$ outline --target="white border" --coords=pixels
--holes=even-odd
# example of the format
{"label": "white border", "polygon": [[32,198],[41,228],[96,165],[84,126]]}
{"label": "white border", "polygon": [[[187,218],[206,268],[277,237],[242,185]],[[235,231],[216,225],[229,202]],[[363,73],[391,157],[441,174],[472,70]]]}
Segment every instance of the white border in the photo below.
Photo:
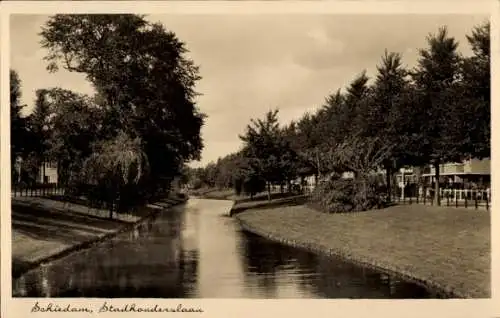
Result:
{"label": "white border", "polygon": [[[29,310],[34,303],[35,299],[11,299],[10,197],[9,130],[9,58],[9,15],[15,13],[38,14],[67,13],[113,13],[196,14],[349,14],[453,14],[492,13],[492,70],[499,69],[499,24],[498,20],[499,6],[498,1],[399,1],[395,2],[389,1],[322,1],[280,1],[274,2],[236,1],[164,2],[138,1],[120,2],[116,1],[98,2],[91,1],[75,2],[58,1],[50,2],[30,1],[32,2],[1,2],[1,84],[1,145],[1,239],[2,243],[1,268],[1,317],[25,317],[30,315]],[[201,307],[206,311],[202,316],[219,317],[276,317],[285,314],[292,314],[301,317],[319,316],[330,317],[450,317],[500,317],[500,305],[498,287],[493,283],[492,288],[493,299],[468,300],[281,300],[224,300],[202,299],[172,300],[136,299],[117,299],[112,302],[117,305],[133,302],[140,304],[161,304],[173,306],[180,302],[186,306]],[[497,244],[499,237],[495,230],[499,217],[492,210],[492,269],[496,268],[498,263]],[[101,306],[103,299],[52,299],[51,302],[61,304],[87,304],[94,307]],[[492,89],[492,122],[496,122],[499,94]],[[495,195],[499,179],[493,168],[492,188]],[[492,71],[492,87],[500,87],[497,74]],[[498,139],[495,127],[492,123],[492,140],[493,146]],[[497,207],[500,203],[499,196],[493,195],[492,206]],[[499,159],[492,155],[492,167],[498,167]],[[493,282],[500,282],[500,276],[493,270]],[[36,313],[40,317],[53,317],[54,313]],[[89,314],[75,314],[71,317],[83,317]],[[122,313],[123,316],[132,316],[134,313]]]}

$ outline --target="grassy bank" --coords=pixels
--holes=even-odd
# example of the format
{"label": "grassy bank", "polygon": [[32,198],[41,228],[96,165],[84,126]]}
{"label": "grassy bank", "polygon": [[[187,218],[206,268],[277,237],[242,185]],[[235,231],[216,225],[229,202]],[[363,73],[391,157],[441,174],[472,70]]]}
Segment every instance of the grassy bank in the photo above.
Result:
{"label": "grassy bank", "polygon": [[131,230],[146,220],[155,217],[160,210],[185,202],[185,199],[174,196],[170,196],[151,205],[141,207],[133,214],[122,215],[118,214],[112,219],[106,218],[108,211],[102,210],[90,209],[84,206],[76,204],[69,204],[54,200],[39,197],[17,198],[12,198],[12,276],[16,278],[43,263],[47,263],[76,251],[92,246],[125,231]]}
{"label": "grassy bank", "polygon": [[268,200],[267,194],[261,194],[251,199],[249,198],[242,198],[234,201],[235,203],[230,212],[231,215],[234,215],[250,209],[269,209],[278,207],[283,206],[289,206],[302,205],[306,203],[308,196],[304,195],[298,195],[287,193],[282,194],[278,193],[274,193],[271,198],[271,201]]}
{"label": "grassy bank", "polygon": [[327,214],[316,211],[303,205],[283,205],[278,207],[269,207],[265,209],[252,207],[241,213],[244,208],[240,205],[240,212],[236,217],[246,230],[283,243],[305,248],[331,255],[336,255],[360,264],[396,275],[400,277],[441,291],[450,297],[467,298],[490,298],[490,213],[456,208],[437,207],[418,205],[394,206],[382,210],[345,214]]}
{"label": "grassy bank", "polygon": [[[203,189],[192,190],[188,191],[189,195],[205,199],[230,200],[235,201],[236,204],[247,204],[247,202],[250,207],[258,202],[269,202],[267,192],[262,192],[255,194],[252,198],[248,195],[240,194],[242,195],[237,195],[233,189],[218,189],[207,188]],[[271,195],[271,199],[273,200],[285,198],[296,195],[291,193],[286,193],[273,192]]]}
{"label": "grassy bank", "polygon": [[190,190],[188,191],[188,195],[206,199],[230,200],[236,200],[240,198],[240,197],[235,194],[234,190],[230,189],[220,189],[206,188],[202,188],[204,189]]}

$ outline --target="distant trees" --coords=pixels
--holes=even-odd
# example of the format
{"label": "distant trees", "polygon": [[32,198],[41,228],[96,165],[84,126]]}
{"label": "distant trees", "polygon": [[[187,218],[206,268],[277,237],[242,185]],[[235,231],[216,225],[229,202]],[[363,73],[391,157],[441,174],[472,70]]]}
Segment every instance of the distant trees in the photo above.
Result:
{"label": "distant trees", "polygon": [[[432,165],[435,169],[435,200],[439,205],[439,164],[471,158],[490,157],[490,81],[489,22],[474,28],[467,38],[473,52],[473,56],[463,57],[458,51],[458,42],[448,34],[446,27],[440,28],[436,34],[430,34],[427,39],[427,47],[419,50],[419,59],[415,68],[409,69],[403,65],[401,54],[385,50],[372,83],[365,72],[358,73],[344,91],[338,90],[327,96],[324,104],[315,113],[306,113],[299,119],[281,127],[277,122],[277,111],[271,111],[261,120],[252,120],[243,136],[244,148],[237,155],[245,158],[252,174],[266,180],[267,184],[287,182],[301,176],[312,175],[323,177],[349,171],[353,172],[360,187],[356,186],[357,191],[363,188],[363,181],[369,173],[381,169],[385,170],[387,193],[390,201],[392,178],[395,171],[401,167]],[[214,178],[233,170],[226,157],[220,159],[215,166],[207,166]]]}
{"label": "distant trees", "polygon": [[267,183],[268,195],[270,199],[271,191],[271,184],[280,184],[282,187],[285,183],[289,185],[290,181],[296,178],[297,172],[297,156],[284,136],[278,122],[278,109],[267,113],[264,119],[253,119],[247,127],[245,134],[239,137],[244,142],[243,155],[250,160],[250,164],[254,171],[259,171],[262,177]]}

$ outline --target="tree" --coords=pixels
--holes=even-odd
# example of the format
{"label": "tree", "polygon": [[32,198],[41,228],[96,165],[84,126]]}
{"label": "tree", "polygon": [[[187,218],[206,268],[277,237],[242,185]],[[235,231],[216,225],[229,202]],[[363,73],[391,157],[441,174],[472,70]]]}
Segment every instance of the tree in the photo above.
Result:
{"label": "tree", "polygon": [[138,184],[143,177],[147,175],[149,168],[148,160],[142,149],[140,138],[132,139],[123,132],[120,132],[115,139],[102,142],[96,146],[96,150],[83,162],[83,173],[86,179],[99,190],[92,193],[101,195],[95,199],[99,200],[106,199],[110,213],[112,219],[115,202],[118,202],[118,212],[128,209],[128,204],[132,203],[130,198],[126,196],[132,193],[126,189]]}
{"label": "tree", "polygon": [[366,74],[366,71],[363,71],[352,80],[346,90],[343,103],[340,104],[342,110],[337,123],[339,127],[337,134],[339,137],[344,136],[357,135],[361,131],[366,128],[366,118],[368,117],[366,113],[366,105],[368,105],[368,100],[371,96],[372,91],[368,84],[369,79]]}
{"label": "tree", "polygon": [[50,143],[53,133],[50,121],[53,113],[49,101],[49,91],[44,89],[40,89],[36,91],[35,108],[28,118],[28,124],[32,135],[31,140],[31,155],[36,165],[37,173],[40,166],[42,166],[43,172],[43,176],[45,176],[45,162],[50,158],[47,158],[50,147]]}
{"label": "tree", "polygon": [[299,166],[296,172],[302,176],[314,174],[317,179],[320,175],[322,166],[319,159],[319,147],[321,140],[318,135],[319,131],[317,128],[317,117],[308,113],[307,113],[295,124],[294,122],[288,129],[291,136],[287,139],[293,151],[297,154],[299,162]]}
{"label": "tree", "polygon": [[379,137],[392,144],[390,155],[384,160],[382,164],[386,172],[386,176],[387,196],[389,201],[391,200],[391,181],[393,172],[400,167],[405,164],[405,153],[410,145],[411,135],[406,118],[411,114],[410,103],[405,94],[409,88],[409,83],[407,79],[408,72],[402,65],[402,58],[400,54],[392,52],[390,53],[386,50],[382,57],[381,64],[377,66],[377,73],[374,85],[373,97],[370,101],[369,107],[364,114],[367,120],[366,128],[363,134],[370,137]]}
{"label": "tree", "polygon": [[471,34],[466,37],[472,48],[473,55],[463,59],[461,72],[462,78],[461,85],[458,85],[457,95],[461,97],[460,109],[461,119],[463,125],[458,133],[462,133],[463,147],[463,153],[472,158],[477,158],[482,159],[491,155],[490,144],[491,125],[490,104],[490,86],[490,24],[487,22],[474,28]]}
{"label": "tree", "polygon": [[234,172],[234,185],[236,194],[239,195],[243,192],[247,195],[249,195],[252,200],[254,195],[263,191],[266,189],[266,179],[262,176],[262,172],[258,170],[259,166],[257,162],[251,162],[256,160],[255,159],[249,158],[244,157],[241,151],[238,155],[236,163],[236,168]]}
{"label": "tree", "polygon": [[270,187],[272,183],[277,183],[281,184],[285,181],[288,181],[295,177],[295,155],[289,144],[285,139],[278,122],[278,109],[267,113],[264,119],[251,120],[251,124],[247,126],[247,130],[245,135],[239,137],[245,144],[243,151],[244,156],[251,159],[250,163],[255,171],[260,171],[262,176],[267,181],[268,199],[271,200],[271,191]]}
{"label": "tree", "polygon": [[163,25],[146,21],[143,16],[126,14],[97,15],[56,15],[50,18],[42,30],[42,46],[48,50],[47,61],[49,70],[55,71],[61,66],[70,71],[84,74],[97,90],[99,104],[103,110],[103,134],[105,139],[114,139],[121,130],[133,139],[139,136],[142,141],[141,146],[146,154],[151,168],[151,177],[148,184],[151,193],[167,189],[185,162],[198,159],[203,146],[200,132],[205,116],[197,110],[194,99],[198,95],[194,90],[195,83],[199,80],[198,69],[191,60],[185,57],[187,50],[184,43],[179,40],[174,33],[165,29]]}
{"label": "tree", "polygon": [[102,122],[102,114],[100,109],[95,105],[90,97],[67,90],[56,88],[48,90],[41,90],[37,92],[37,107],[31,118],[33,129],[37,134],[39,142],[39,155],[43,155],[42,159],[55,160],[58,166],[59,182],[66,186],[78,181],[79,173],[86,158],[92,154],[94,144],[101,140]]}
{"label": "tree", "polygon": [[11,137],[11,165],[12,169],[11,174],[11,181],[16,182],[18,176],[15,167],[16,159],[26,151],[26,142],[28,135],[27,130],[26,119],[21,115],[22,109],[26,106],[21,104],[21,81],[16,71],[10,69],[10,115]]}
{"label": "tree", "polygon": [[460,137],[455,133],[456,127],[460,125],[460,120],[457,115],[456,84],[459,78],[460,62],[460,57],[457,51],[458,44],[453,37],[449,37],[446,27],[441,27],[437,34],[428,36],[428,49],[420,49],[420,58],[413,75],[417,91],[421,96],[420,112],[415,120],[419,122],[421,126],[419,133],[421,151],[424,161],[433,164],[435,171],[435,204],[440,205],[439,186],[440,173],[439,169],[441,163],[450,161],[454,162],[462,160],[463,156],[460,150]]}

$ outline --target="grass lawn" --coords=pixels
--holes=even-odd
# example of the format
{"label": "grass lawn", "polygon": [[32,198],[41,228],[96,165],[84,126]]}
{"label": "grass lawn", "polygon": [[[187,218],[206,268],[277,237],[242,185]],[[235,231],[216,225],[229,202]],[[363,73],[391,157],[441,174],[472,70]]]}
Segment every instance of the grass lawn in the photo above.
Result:
{"label": "grass lawn", "polygon": [[265,236],[286,242],[296,242],[300,246],[315,246],[326,252],[338,254],[356,261],[367,263],[412,277],[418,281],[423,281],[446,289],[455,293],[458,297],[490,298],[490,212],[466,209],[416,205],[399,205],[380,210],[346,214],[327,214],[316,211],[303,205],[284,206],[265,209],[250,209],[238,214],[237,217],[244,227]]}

